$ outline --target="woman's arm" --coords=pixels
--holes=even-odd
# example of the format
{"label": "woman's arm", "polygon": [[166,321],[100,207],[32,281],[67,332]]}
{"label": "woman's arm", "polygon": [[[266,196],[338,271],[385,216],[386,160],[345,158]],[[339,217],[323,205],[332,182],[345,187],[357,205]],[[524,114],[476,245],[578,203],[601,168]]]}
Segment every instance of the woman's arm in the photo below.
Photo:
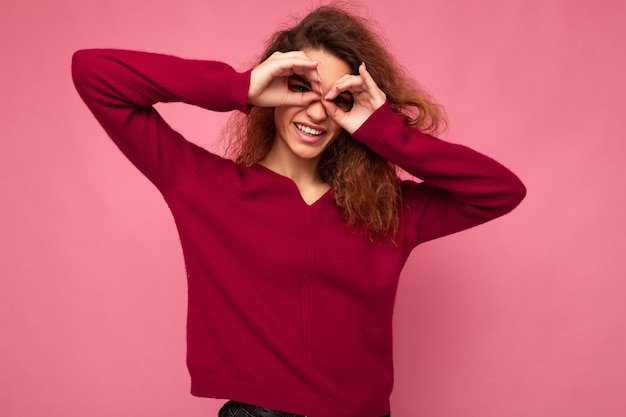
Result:
{"label": "woman's arm", "polygon": [[[403,226],[405,247],[411,249],[418,244],[480,224],[505,214],[517,206],[525,196],[526,190],[523,184],[511,171],[492,159],[464,146],[446,142],[405,125],[400,116],[393,112],[385,96],[362,63],[358,75],[347,75],[336,81],[327,93],[323,102],[329,115],[356,139],[363,143],[376,153],[423,181],[419,183],[408,181],[403,183]],[[331,100],[344,90],[351,91],[355,100],[353,108],[349,111],[341,111]]]}
{"label": "woman's arm", "polygon": [[378,154],[396,164],[409,173],[422,180],[422,183],[408,182],[403,183],[403,201],[409,210],[404,219],[408,224],[404,227],[409,244],[413,246],[426,241],[472,227],[503,215],[514,209],[522,200],[526,193],[525,187],[516,175],[496,161],[463,145],[453,144],[423,133],[403,124],[401,117],[392,111],[390,105],[386,103],[369,117],[353,136]]}
{"label": "woman's arm", "polygon": [[239,73],[226,64],[212,61],[189,60],[167,55],[123,50],[96,49],[76,51],[72,61],[72,75],[76,89],[96,118],[124,154],[158,187],[175,181],[199,168],[199,148],[188,142],[166,124],[153,107],[156,102],[183,102],[215,111],[247,110],[247,99],[250,77],[249,72]]}

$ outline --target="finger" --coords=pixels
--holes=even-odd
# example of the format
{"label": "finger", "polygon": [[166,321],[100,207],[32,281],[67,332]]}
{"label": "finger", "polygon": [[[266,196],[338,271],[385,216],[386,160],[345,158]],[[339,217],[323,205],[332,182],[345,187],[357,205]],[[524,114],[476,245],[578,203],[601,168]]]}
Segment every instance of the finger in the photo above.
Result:
{"label": "finger", "polygon": [[323,100],[322,102],[326,110],[326,114],[339,126],[350,134],[353,134],[367,119],[371,113],[359,111],[356,112],[353,110],[346,112],[340,109],[333,101]]}
{"label": "finger", "polygon": [[354,133],[363,122],[358,120],[360,119],[352,117],[351,113],[342,111],[333,101],[326,100],[322,100],[323,105],[329,118],[331,119],[350,134]]}
{"label": "finger", "polygon": [[329,100],[325,99],[321,101],[325,109],[327,115],[336,122],[338,122],[338,119],[341,118],[343,112],[339,109],[337,105],[331,100]]}
{"label": "finger", "polygon": [[317,93],[321,96],[323,94],[323,90],[321,76],[318,71],[316,66],[315,68],[309,69],[305,72],[304,77],[311,85],[311,89]]}
{"label": "finger", "polygon": [[288,94],[285,98],[283,105],[306,106],[315,101],[320,99],[320,95],[312,90],[308,92],[300,93],[292,92]]}
{"label": "finger", "polygon": [[372,105],[376,108],[380,107],[386,100],[387,98],[386,94],[380,89],[371,75],[367,70],[365,62],[363,62],[359,68],[359,72],[361,77],[363,81],[364,89],[369,94]]}
{"label": "finger", "polygon": [[273,53],[268,59],[263,62],[273,69],[274,76],[279,76],[290,75],[295,72],[296,72],[302,75],[306,71],[316,68],[319,62],[311,59],[307,55],[300,51],[291,51],[286,53],[278,52]]}
{"label": "finger", "polygon": [[307,58],[291,58],[280,63],[281,69],[279,74],[275,76],[287,77],[294,75],[299,75],[310,83],[312,90],[321,95],[322,93],[322,85],[321,76],[318,71],[319,61],[312,61]]}
{"label": "finger", "polygon": [[286,59],[293,58],[303,58],[308,60],[312,59],[305,53],[303,51],[295,50],[296,51],[281,52],[277,52],[275,53],[277,57]]}
{"label": "finger", "polygon": [[287,76],[297,74],[309,78],[307,77],[320,78],[317,74],[316,76],[318,63],[320,62],[302,58],[289,58],[291,59],[278,61],[275,63],[276,67],[276,72],[274,72],[274,76]]}
{"label": "finger", "polygon": [[374,91],[379,90],[377,84],[366,69],[365,63],[362,63],[359,67],[359,75],[346,75],[342,77],[334,83],[332,88],[333,92],[333,96],[335,96],[341,92],[348,90],[353,93],[357,93],[365,91]]}
{"label": "finger", "polygon": [[358,76],[347,74],[335,81],[326,94],[325,99],[331,100],[336,97],[341,93],[345,91],[349,91],[353,93],[359,92],[363,90],[359,86],[362,82]]}
{"label": "finger", "polygon": [[366,64],[363,62],[359,67],[359,73],[362,78],[364,84],[367,89],[372,90],[378,89],[378,87],[376,83],[368,71],[367,72]]}
{"label": "finger", "polygon": [[316,62],[307,55],[301,51],[290,51],[288,52],[275,52],[269,57],[268,57],[266,61],[281,61],[298,60],[302,60],[312,62]]}

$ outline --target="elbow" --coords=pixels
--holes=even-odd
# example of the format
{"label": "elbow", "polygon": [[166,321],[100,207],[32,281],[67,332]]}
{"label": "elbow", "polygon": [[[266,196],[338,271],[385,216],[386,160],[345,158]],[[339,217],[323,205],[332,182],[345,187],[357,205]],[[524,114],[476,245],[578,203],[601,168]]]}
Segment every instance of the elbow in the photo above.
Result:
{"label": "elbow", "polygon": [[71,74],[75,85],[77,86],[83,83],[87,77],[92,67],[91,63],[93,62],[93,54],[91,50],[78,50],[72,55],[71,66]]}
{"label": "elbow", "polygon": [[79,93],[85,90],[94,80],[95,73],[102,65],[101,54],[99,50],[93,49],[82,49],[73,53],[71,63],[71,75],[74,84]]}
{"label": "elbow", "polygon": [[77,89],[79,93],[83,90],[87,80],[88,80],[88,75],[90,71],[90,67],[89,63],[91,59],[90,56],[89,50],[78,50],[72,55],[71,66],[71,72],[72,80],[76,89]]}
{"label": "elbow", "polygon": [[514,209],[523,201],[527,194],[527,189],[525,185],[517,176],[513,175],[513,176],[507,184],[506,191],[502,194],[504,195],[503,202],[504,213],[508,213]]}

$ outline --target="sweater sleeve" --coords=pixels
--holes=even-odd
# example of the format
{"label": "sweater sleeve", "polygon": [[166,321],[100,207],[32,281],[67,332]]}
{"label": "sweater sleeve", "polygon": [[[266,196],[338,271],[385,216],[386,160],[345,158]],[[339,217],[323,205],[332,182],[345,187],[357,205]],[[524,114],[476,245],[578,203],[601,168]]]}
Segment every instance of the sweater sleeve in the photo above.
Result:
{"label": "sweater sleeve", "polygon": [[410,249],[421,243],[475,226],[510,212],[521,202],[526,193],[525,187],[516,175],[496,161],[463,145],[453,144],[423,133],[404,124],[399,116],[391,110],[389,103],[385,103],[352,135],[378,154],[424,182],[404,181],[402,188],[404,207],[402,225],[406,246]]}
{"label": "sweater sleeve", "polygon": [[215,111],[247,110],[246,100],[249,83],[249,72],[239,73],[226,64],[213,61],[190,60],[167,55],[125,50],[96,49],[75,51],[72,61],[72,76],[76,89],[96,118],[119,148],[143,174],[159,187],[174,183],[206,166],[206,158],[216,157],[187,141],[167,124],[152,106],[159,102],[182,102]]}

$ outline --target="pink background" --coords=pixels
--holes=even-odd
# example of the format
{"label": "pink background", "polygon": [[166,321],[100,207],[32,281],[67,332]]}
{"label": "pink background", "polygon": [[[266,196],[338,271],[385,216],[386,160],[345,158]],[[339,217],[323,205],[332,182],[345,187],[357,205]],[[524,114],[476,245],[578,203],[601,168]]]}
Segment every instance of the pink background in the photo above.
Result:
{"label": "pink background", "polygon": [[[517,172],[529,187],[528,197],[514,213],[476,229],[424,245],[415,251],[402,277],[395,318],[397,379],[392,401],[394,416],[479,416],[616,417],[626,415],[625,237],[626,69],[626,3],[622,1],[519,0],[445,1],[371,0],[366,2],[400,60],[447,108],[452,124],[444,138],[469,145],[496,158]],[[187,57],[220,59],[240,67],[258,55],[263,41],[287,15],[308,9],[309,1],[92,0],[66,1],[4,0],[0,7],[0,199],[0,415],[4,417],[213,416],[222,402],[190,397],[184,358],[185,276],[175,227],[160,195],[116,150],[76,95],[70,80],[70,56],[76,48],[119,47],[165,52]],[[181,105],[160,106],[169,122],[194,141],[212,149],[224,117]]]}

